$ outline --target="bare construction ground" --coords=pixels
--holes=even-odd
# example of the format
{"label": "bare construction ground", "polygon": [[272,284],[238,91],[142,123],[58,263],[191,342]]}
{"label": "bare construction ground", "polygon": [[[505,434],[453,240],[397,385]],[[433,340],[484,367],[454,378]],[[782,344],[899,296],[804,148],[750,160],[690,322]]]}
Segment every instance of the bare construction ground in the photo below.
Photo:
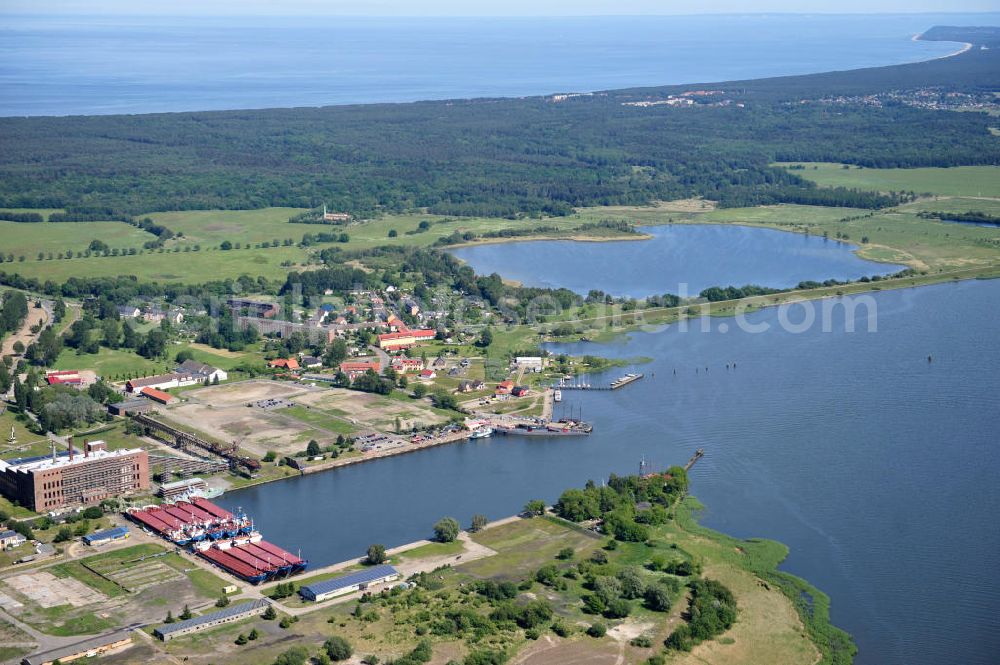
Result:
{"label": "bare construction ground", "polygon": [[48,572],[42,571],[33,573],[26,573],[5,579],[5,584],[24,595],[41,607],[50,608],[62,605],[70,605],[74,607],[81,607],[104,600],[103,595],[72,578],[58,578]]}
{"label": "bare construction ground", "polygon": [[313,438],[323,446],[334,443],[339,435],[348,436],[363,431],[395,432],[398,425],[401,430],[443,423],[448,417],[433,409],[427,400],[399,399],[338,388],[312,387],[261,379],[198,389],[185,394],[186,401],[168,410],[165,417],[182,428],[202,432],[209,438],[227,442],[236,442],[250,453],[262,456],[269,451],[282,455],[299,453]]}
{"label": "bare construction ground", "polygon": [[227,442],[238,441],[241,447],[254,454],[261,456],[270,450],[283,454],[298,453],[312,438],[326,444],[336,438],[336,433],[329,433],[283,414],[283,409],[264,409],[252,405],[263,400],[281,400],[296,402],[301,396],[309,394],[309,390],[297,385],[272,381],[248,381],[224,385],[208,387],[186,393],[187,402],[169,410],[167,414],[169,419],[183,426],[205,433],[208,437]]}
{"label": "bare construction ground", "polygon": [[244,381],[216,386],[207,387],[185,393],[185,397],[191,400],[219,406],[227,406],[242,405],[259,400],[268,399],[288,398],[306,392],[306,388],[295,384],[265,380]]}
{"label": "bare construction ground", "polygon": [[402,400],[366,393],[337,388],[316,391],[296,399],[297,403],[307,405],[330,415],[344,419],[356,427],[386,431],[394,431],[397,417],[400,422],[401,428],[405,430],[415,426],[436,424],[446,422],[448,418],[434,411],[428,402],[423,400]]}

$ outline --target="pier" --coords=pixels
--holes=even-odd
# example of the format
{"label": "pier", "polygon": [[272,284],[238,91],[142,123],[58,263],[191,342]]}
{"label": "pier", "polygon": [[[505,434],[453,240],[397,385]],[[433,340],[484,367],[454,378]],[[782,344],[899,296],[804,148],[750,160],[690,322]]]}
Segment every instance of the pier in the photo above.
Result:
{"label": "pier", "polygon": [[613,381],[608,386],[596,386],[589,384],[558,384],[553,386],[554,389],[563,390],[586,390],[609,391],[619,389],[644,378],[644,374],[628,374]]}
{"label": "pier", "polygon": [[698,449],[694,454],[683,467],[686,473],[688,471],[694,466],[696,462],[704,456],[704,449]]}

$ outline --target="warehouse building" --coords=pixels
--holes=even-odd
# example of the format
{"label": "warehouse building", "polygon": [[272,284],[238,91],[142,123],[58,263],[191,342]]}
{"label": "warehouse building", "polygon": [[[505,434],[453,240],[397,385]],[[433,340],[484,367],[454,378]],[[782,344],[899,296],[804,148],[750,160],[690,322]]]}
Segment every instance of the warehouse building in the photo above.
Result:
{"label": "warehouse building", "polygon": [[105,499],[144,492],[150,490],[148,453],[140,448],[114,451],[108,451],[103,441],[84,442],[83,456],[75,452],[71,439],[68,451],[42,456],[0,461],[0,492],[9,499],[36,512],[46,512],[70,506],[94,505]]}
{"label": "warehouse building", "polygon": [[221,610],[198,617],[160,626],[153,630],[154,635],[163,641],[213,628],[217,626],[242,620],[246,618],[263,614],[270,605],[269,601],[261,598],[253,601],[227,607]]}
{"label": "warehouse building", "polygon": [[92,546],[97,546],[107,544],[113,542],[127,539],[129,536],[129,529],[123,526],[119,526],[113,528],[96,532],[83,536],[82,540],[86,544]]}
{"label": "warehouse building", "polygon": [[374,586],[399,579],[400,575],[396,569],[389,565],[379,565],[340,577],[301,587],[299,593],[304,599],[317,602],[359,591],[367,590]]}
{"label": "warehouse building", "polygon": [[108,405],[108,410],[111,415],[123,416],[146,413],[154,408],[155,404],[146,399],[133,399],[115,403]]}

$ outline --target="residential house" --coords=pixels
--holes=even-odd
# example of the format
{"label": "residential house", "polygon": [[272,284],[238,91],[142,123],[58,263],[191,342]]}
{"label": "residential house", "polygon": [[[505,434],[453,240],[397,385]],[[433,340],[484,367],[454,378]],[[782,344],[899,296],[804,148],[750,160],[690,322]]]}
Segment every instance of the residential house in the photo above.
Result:
{"label": "residential house", "polygon": [[526,386],[516,386],[511,390],[511,394],[515,397],[521,397],[526,396],[530,393],[530,389]]}
{"label": "residential house", "polygon": [[173,324],[179,324],[183,322],[184,317],[183,313],[178,309],[164,310],[154,307],[141,314],[144,321],[154,323],[159,323],[166,320]]}
{"label": "residential house", "polygon": [[190,374],[201,379],[203,383],[206,379],[213,383],[217,378],[220,382],[228,379],[228,375],[226,371],[192,359],[187,359],[178,366],[175,370],[180,373]]}
{"label": "residential house", "polygon": [[132,393],[137,393],[143,388],[152,388],[161,390],[198,384],[202,381],[196,376],[183,372],[176,372],[167,374],[141,378],[129,379],[126,383],[126,391]]}
{"label": "residential house", "polygon": [[141,310],[134,306],[123,306],[125,305],[116,307],[118,313],[121,318],[138,318],[141,314]]}
{"label": "residential house", "polygon": [[485,383],[480,380],[464,380],[459,385],[458,392],[467,393],[482,390],[485,388]]}
{"label": "residential house", "polygon": [[322,359],[313,356],[305,355],[300,357],[299,362],[300,366],[311,369],[322,367]]}
{"label": "residential house", "polygon": [[341,363],[339,367],[340,371],[347,375],[348,379],[352,381],[359,376],[371,370],[378,374],[381,370],[381,364],[377,361],[346,361]]}
{"label": "residential house", "polygon": [[273,368],[282,368],[290,370],[297,370],[301,368],[298,362],[295,358],[277,358],[268,362],[268,367]]}
{"label": "residential house", "polygon": [[0,531],[0,549],[5,550],[11,549],[20,546],[26,542],[26,538],[18,532],[11,530]]}
{"label": "residential house", "polygon": [[496,395],[504,395],[508,394],[512,391],[515,386],[513,381],[508,380],[498,383],[496,390]]}
{"label": "residential house", "polygon": [[391,366],[397,373],[406,373],[412,371],[420,371],[425,369],[423,360],[418,358],[398,357],[392,360]]}
{"label": "residential house", "polygon": [[540,357],[516,357],[514,363],[517,368],[533,372],[541,372],[543,367],[543,359]]}
{"label": "residential house", "polygon": [[415,345],[420,341],[432,340],[436,335],[436,331],[432,330],[402,330],[398,332],[389,333],[378,335],[378,346],[383,349],[388,351],[409,348]]}
{"label": "residential house", "polygon": [[422,380],[434,380],[437,376],[436,372],[432,369],[423,369],[419,374],[419,378]]}

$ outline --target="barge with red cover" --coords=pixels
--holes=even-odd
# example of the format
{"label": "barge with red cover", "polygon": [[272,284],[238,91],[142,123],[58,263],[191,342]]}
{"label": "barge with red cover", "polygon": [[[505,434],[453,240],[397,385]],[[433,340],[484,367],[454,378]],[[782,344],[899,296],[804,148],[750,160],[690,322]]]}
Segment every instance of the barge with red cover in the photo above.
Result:
{"label": "barge with red cover", "polygon": [[308,565],[307,561],[274,544],[267,542],[254,530],[252,520],[240,510],[235,515],[202,497],[168,504],[129,509],[125,514],[145,529],[162,537],[179,546],[188,546],[198,555],[229,573],[254,584],[300,572]]}

